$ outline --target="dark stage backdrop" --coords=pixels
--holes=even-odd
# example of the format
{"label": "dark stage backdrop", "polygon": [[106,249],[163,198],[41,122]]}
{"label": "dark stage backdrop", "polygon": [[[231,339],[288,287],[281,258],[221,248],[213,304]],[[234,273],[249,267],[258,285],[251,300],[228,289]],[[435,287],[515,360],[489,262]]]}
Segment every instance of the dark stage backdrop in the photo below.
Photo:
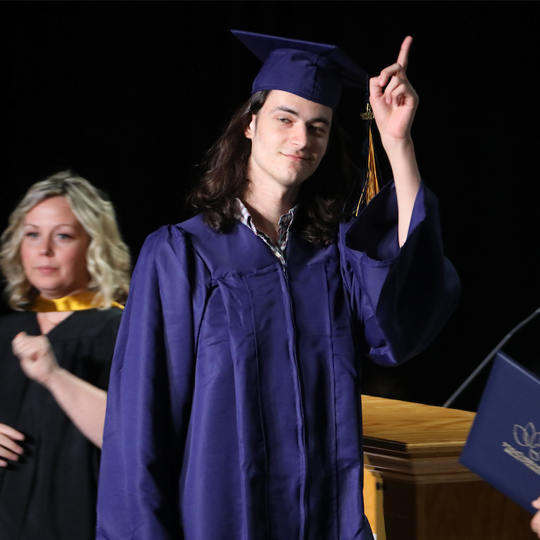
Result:
{"label": "dark stage backdrop", "polygon": [[[248,97],[251,83],[260,63],[228,31],[233,28],[337,44],[373,74],[396,60],[401,41],[408,33],[415,36],[408,73],[421,98],[413,133],[422,175],[440,200],[446,251],[461,275],[463,290],[460,306],[437,340],[417,358],[398,368],[366,367],[366,389],[379,395],[440,405],[511,327],[538,306],[540,269],[539,156],[539,103],[540,3],[533,2],[308,2],[0,2],[1,78],[1,227],[5,227],[8,214],[30,184],[68,166],[106,191],[117,207],[123,233],[135,260],[146,235],[162,224],[181,221],[185,217],[183,196],[197,174],[195,168],[238,105]],[[363,96],[348,91],[338,116],[349,129],[358,133]],[[456,406],[469,407],[481,390],[478,386]]]}

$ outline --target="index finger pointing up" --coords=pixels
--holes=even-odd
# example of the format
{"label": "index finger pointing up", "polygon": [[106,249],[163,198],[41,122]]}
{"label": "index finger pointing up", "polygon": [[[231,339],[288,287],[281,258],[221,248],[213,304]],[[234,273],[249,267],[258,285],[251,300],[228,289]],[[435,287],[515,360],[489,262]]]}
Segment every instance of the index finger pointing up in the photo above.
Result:
{"label": "index finger pointing up", "polygon": [[402,43],[400,51],[398,56],[397,63],[401,65],[404,71],[407,71],[409,51],[413,40],[412,36],[407,36]]}

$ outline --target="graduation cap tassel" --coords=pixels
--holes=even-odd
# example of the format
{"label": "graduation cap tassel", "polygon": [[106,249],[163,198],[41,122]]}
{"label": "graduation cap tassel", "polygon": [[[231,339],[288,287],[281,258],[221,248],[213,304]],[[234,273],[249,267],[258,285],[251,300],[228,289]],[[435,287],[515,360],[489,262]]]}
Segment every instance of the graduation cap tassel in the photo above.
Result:
{"label": "graduation cap tassel", "polygon": [[367,162],[365,172],[365,178],[362,179],[363,185],[360,197],[355,212],[355,216],[357,216],[362,205],[367,205],[371,200],[379,191],[379,184],[377,172],[377,163],[374,146],[372,132],[372,123],[374,116],[369,101],[366,105],[366,112],[361,114],[362,119],[368,122],[367,127],[367,137],[368,141],[367,158]]}
{"label": "graduation cap tassel", "polygon": [[379,192],[379,183],[377,173],[377,167],[374,146],[372,132],[372,122],[370,120],[369,131],[369,150],[368,159],[367,178],[366,199],[366,203],[369,203],[374,196]]}

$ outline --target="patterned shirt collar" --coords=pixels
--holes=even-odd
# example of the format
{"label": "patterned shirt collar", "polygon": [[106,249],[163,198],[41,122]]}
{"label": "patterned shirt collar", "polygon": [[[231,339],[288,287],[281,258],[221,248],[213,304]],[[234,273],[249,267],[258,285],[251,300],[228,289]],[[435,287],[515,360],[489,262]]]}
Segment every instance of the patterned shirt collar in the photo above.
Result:
{"label": "patterned shirt collar", "polygon": [[284,267],[285,265],[285,252],[290,234],[290,229],[295,217],[297,210],[297,206],[294,207],[285,214],[281,216],[279,220],[278,237],[277,245],[273,243],[269,236],[255,227],[252,217],[246,207],[240,199],[236,199],[236,212],[235,216],[240,222],[251,230],[265,242]]}

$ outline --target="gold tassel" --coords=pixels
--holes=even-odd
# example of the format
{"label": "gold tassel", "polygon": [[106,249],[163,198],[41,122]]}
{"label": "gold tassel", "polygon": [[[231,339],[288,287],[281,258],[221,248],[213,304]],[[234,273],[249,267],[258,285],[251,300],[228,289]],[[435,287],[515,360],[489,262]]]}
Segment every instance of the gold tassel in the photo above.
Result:
{"label": "gold tassel", "polygon": [[379,185],[376,166],[375,152],[374,147],[371,126],[370,122],[369,133],[369,146],[368,167],[367,178],[366,199],[366,203],[369,203],[374,196],[379,192]]}
{"label": "gold tassel", "polygon": [[357,216],[362,203],[368,204],[379,191],[379,186],[376,163],[374,146],[372,134],[372,123],[374,116],[370,104],[366,103],[366,112],[361,114],[362,119],[369,121],[368,134],[368,142],[369,146],[368,153],[368,160],[366,177],[366,181],[355,212],[355,216]]}

